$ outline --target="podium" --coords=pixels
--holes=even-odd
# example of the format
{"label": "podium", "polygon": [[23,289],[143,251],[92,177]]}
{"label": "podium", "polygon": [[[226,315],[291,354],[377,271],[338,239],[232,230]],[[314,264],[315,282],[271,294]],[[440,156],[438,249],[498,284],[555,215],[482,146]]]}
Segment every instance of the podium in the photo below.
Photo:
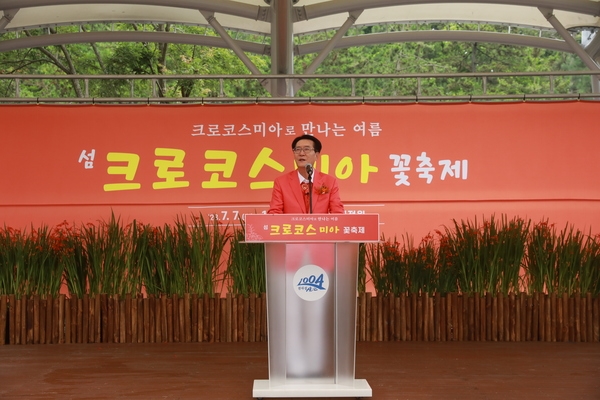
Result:
{"label": "podium", "polygon": [[366,380],[355,378],[357,280],[359,243],[379,241],[379,214],[252,214],[245,216],[245,242],[265,244],[266,268],[269,380],[254,380],[253,398],[279,397],[372,397],[372,391]]}

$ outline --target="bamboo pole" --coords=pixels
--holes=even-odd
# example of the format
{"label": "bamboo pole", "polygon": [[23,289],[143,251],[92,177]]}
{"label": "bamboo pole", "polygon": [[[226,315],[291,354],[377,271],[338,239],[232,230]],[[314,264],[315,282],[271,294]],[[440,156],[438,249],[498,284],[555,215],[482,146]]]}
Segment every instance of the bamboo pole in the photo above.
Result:
{"label": "bamboo pole", "polygon": [[544,323],[546,332],[545,337],[547,342],[552,342],[552,321],[551,323],[552,318],[551,316],[553,311],[552,309],[552,305],[550,301],[550,296],[542,292],[542,296],[544,300],[544,308],[545,312]]}
{"label": "bamboo pole", "polygon": [[440,324],[439,328],[440,338],[439,340],[444,342],[448,340],[447,337],[447,333],[448,317],[449,315],[447,307],[448,299],[448,293],[443,296],[440,294],[440,308],[439,306],[440,312]]}
{"label": "bamboo pole", "polygon": [[460,332],[460,341],[466,341],[473,340],[474,338],[473,332],[470,331],[471,312],[474,307],[471,303],[472,298],[469,294],[465,293],[459,296],[459,308],[458,312]]}
{"label": "bamboo pole", "polygon": [[216,313],[215,306],[215,301],[214,297],[210,297],[209,300],[209,342],[214,343],[216,338],[215,327],[215,317]]}
{"label": "bamboo pole", "polygon": [[86,344],[90,342],[89,337],[89,295],[85,293],[80,301],[81,303],[80,307],[82,319],[81,328],[81,343]]}
{"label": "bamboo pole", "polygon": [[132,319],[133,310],[132,309],[132,298],[131,294],[126,294],[125,297],[123,309],[124,321],[124,343],[132,343],[133,336],[132,327],[133,322]]}
{"label": "bamboo pole", "polygon": [[564,315],[563,303],[562,298],[557,298],[557,324],[556,331],[557,329],[556,335],[557,341],[564,341],[563,337]]}
{"label": "bamboo pole", "polygon": [[563,303],[563,339],[562,337],[563,342],[568,342],[573,331],[571,328],[571,318],[572,314],[570,304],[569,297],[567,293],[563,293],[562,297]]}
{"label": "bamboo pole", "polygon": [[593,301],[593,313],[592,317],[593,321],[593,328],[594,342],[600,342],[600,296],[597,296]]}
{"label": "bamboo pole", "polygon": [[195,343],[199,341],[198,338],[198,294],[192,294],[190,305],[191,319],[191,341]]}
{"label": "bamboo pole", "polygon": [[8,301],[9,315],[8,319],[9,331],[9,344],[16,344],[16,305],[16,300],[15,295],[11,294],[12,295],[8,295]]}
{"label": "bamboo pole", "polygon": [[392,325],[393,335],[391,340],[396,341],[400,341],[402,337],[401,324],[402,313],[401,306],[401,296],[393,296],[393,327]]}
{"label": "bamboo pole", "polygon": [[149,326],[151,327],[150,334],[150,341],[153,343],[166,343],[168,338],[168,330],[167,325],[168,325],[166,312],[167,302],[167,295],[162,295],[158,297],[152,294],[149,297],[150,301]]}
{"label": "bamboo pole", "polygon": [[594,341],[593,312],[593,300],[591,292],[587,292],[586,295],[587,308],[586,311],[586,318],[587,324],[586,322],[587,332],[587,342],[592,342]]}
{"label": "bamboo pole", "polygon": [[[136,317],[135,315],[136,322],[135,335],[135,339],[131,339],[136,343],[143,343],[144,339],[144,297],[141,293],[136,296],[135,301],[135,309]],[[132,311],[133,314],[133,308]]]}
{"label": "bamboo pole", "polygon": [[24,343],[27,344],[34,344],[34,305],[33,296],[24,296],[23,298],[25,307],[27,311],[26,316],[24,321],[26,328],[26,337]]}
{"label": "bamboo pole", "polygon": [[54,301],[53,296],[47,295],[45,301],[46,304],[45,309],[46,316],[45,321],[45,330],[46,334],[45,339],[45,344],[49,344],[53,343],[53,332],[52,328],[53,324],[53,307]]}
{"label": "bamboo pole", "polygon": [[378,341],[378,333],[377,329],[378,325],[378,297],[380,296],[376,296],[371,298],[371,305],[370,303],[371,311],[371,321],[370,328],[371,334],[370,332],[371,340],[374,341]]}
{"label": "bamboo pole", "polygon": [[[227,320],[228,311],[227,306],[227,298],[220,298],[220,342],[227,342],[227,336],[228,331],[227,329],[228,325]],[[254,329],[259,328],[258,319],[257,317],[257,322]],[[259,336],[255,332],[255,337],[258,338]],[[257,309],[256,313],[259,314],[259,310]]]}
{"label": "bamboo pole", "polygon": [[175,336],[177,332],[178,328],[178,324],[176,324],[174,312],[175,307],[174,303],[177,298],[177,294],[173,294],[170,298],[167,296],[166,302],[166,306],[167,306],[166,310],[167,332],[167,343],[172,343],[176,341]]}
{"label": "bamboo pole", "polygon": [[69,309],[70,315],[71,330],[70,331],[71,335],[70,336],[70,343],[77,343],[77,333],[78,329],[77,312],[77,303],[78,299],[77,296],[73,295],[65,300],[65,306]]}
{"label": "bamboo pole", "polygon": [[492,298],[491,313],[491,340],[495,342],[499,341],[498,340],[498,302],[499,292],[497,295]]}
{"label": "bamboo pole", "polygon": [[248,336],[248,342],[255,342],[256,340],[255,332],[256,312],[256,295],[252,293],[249,296],[249,305]]}
{"label": "bamboo pole", "polygon": [[198,303],[198,342],[201,342],[205,341],[204,336],[204,297],[200,298],[199,296]]}
{"label": "bamboo pole", "polygon": [[179,328],[179,342],[187,342],[190,340],[186,340],[187,337],[186,326],[189,326],[189,322],[186,321],[188,316],[185,312],[185,294],[183,298],[179,297],[177,305],[178,320]]}
{"label": "bamboo pole", "polygon": [[214,314],[214,341],[216,342],[220,342],[220,294],[216,293],[213,294]]}
{"label": "bamboo pole", "polygon": [[459,330],[458,317],[458,294],[455,292],[451,292],[448,296],[449,301],[447,305],[449,309],[448,323],[447,332],[447,337],[449,341],[458,341]]}
{"label": "bamboo pole", "polygon": [[191,342],[192,338],[191,327],[192,324],[191,319],[191,300],[190,295],[187,293],[184,295],[182,304],[180,306],[180,329],[185,333],[181,335],[183,341],[187,343]]}
{"label": "bamboo pole", "polygon": [[574,312],[575,341],[577,342],[581,342],[581,296],[577,293],[576,292],[573,296],[574,300],[575,314]]}
{"label": "bamboo pole", "polygon": [[581,309],[580,313],[581,319],[581,341],[583,342],[587,342],[587,298],[578,294],[581,300]]}
{"label": "bamboo pole", "polygon": [[432,297],[428,297],[428,309],[429,329],[429,340],[434,340],[434,298]]}
{"label": "bamboo pole", "polygon": [[538,322],[539,326],[538,331],[539,341],[545,341],[545,331],[546,333],[545,326],[545,294],[543,293],[539,293],[539,301],[538,305],[539,309],[538,314]]}
{"label": "bamboo pole", "polygon": [[511,292],[509,296],[509,314],[510,318],[509,322],[510,334],[510,341],[514,342],[515,340],[516,342],[516,306],[515,293]]}
{"label": "bamboo pole", "polygon": [[358,317],[360,329],[359,330],[359,341],[366,341],[366,303],[367,293],[359,293],[359,308],[358,306],[359,313],[359,317]]}
{"label": "bamboo pole", "polygon": [[245,333],[247,329],[247,322],[249,310],[247,304],[247,298],[242,295],[238,296],[238,334],[239,340],[237,341],[243,342],[247,340],[247,334],[245,337]]}
{"label": "bamboo pole", "polygon": [[120,313],[121,315],[120,301],[120,297],[117,293],[112,296],[113,312],[113,316],[114,320],[113,325],[113,339],[112,343],[120,343],[121,324]]}
{"label": "bamboo pole", "polygon": [[46,309],[47,305],[46,298],[50,296],[48,294],[42,298],[40,298],[39,307],[39,344],[46,344]]}
{"label": "bamboo pole", "polygon": [[258,295],[256,296],[255,317],[255,341],[259,342],[261,337],[261,330],[262,314],[263,310],[262,305],[262,298]]}
{"label": "bamboo pole", "polygon": [[265,343],[268,339],[267,313],[267,293],[262,293],[261,296],[261,341]]}
{"label": "bamboo pole", "polygon": [[416,315],[416,324],[415,335],[412,340],[419,341],[424,341],[424,319],[423,317],[424,313],[423,296],[419,296],[415,294],[416,303],[413,309]]}
{"label": "bamboo pole", "polygon": [[70,334],[70,324],[67,325],[65,322],[65,294],[60,294],[58,301],[58,309],[59,313],[58,317],[58,330],[59,334],[58,343],[62,344],[65,343],[65,336],[68,336],[67,332],[68,330]]}
{"label": "bamboo pole", "polygon": [[60,343],[59,338],[59,331],[62,330],[62,326],[59,323],[59,297],[52,299],[53,304],[52,309],[52,343],[56,344]]}
{"label": "bamboo pole", "polygon": [[8,299],[8,295],[0,295],[0,345],[8,344],[6,342],[7,324]]}
{"label": "bamboo pole", "polygon": [[505,311],[504,304],[504,296],[502,292],[498,292],[497,298],[498,318],[498,341],[504,341],[507,339],[505,335],[504,315]]}
{"label": "bamboo pole", "polygon": [[139,296],[135,296],[131,298],[131,315],[132,319],[131,324],[131,343],[138,343],[139,341],[138,335],[139,313],[138,305],[140,302]]}
{"label": "bamboo pole", "polygon": [[539,293],[534,293],[533,296],[532,322],[532,340],[534,341],[538,341],[539,339]]}
{"label": "bamboo pole", "polygon": [[484,296],[482,297],[480,293],[474,293],[474,332],[476,341],[485,341],[485,333],[484,329],[485,325],[485,318],[484,314],[485,310]]}
{"label": "bamboo pole", "polygon": [[417,341],[420,339],[418,335],[418,329],[421,327],[418,327],[418,315],[421,315],[418,311],[418,301],[417,303],[418,298],[416,293],[410,293],[410,315],[411,321],[410,325],[411,331],[411,341]]}
{"label": "bamboo pole", "polygon": [[453,307],[454,301],[452,293],[447,293],[445,297],[445,341],[450,341],[454,340],[453,334],[455,331],[455,326],[453,322]]}
{"label": "bamboo pole", "polygon": [[179,305],[180,301],[178,294],[173,294],[171,298],[171,306],[170,304],[171,309],[172,329],[173,334],[171,342],[181,342],[180,322],[179,313]]}
{"label": "bamboo pole", "polygon": [[249,326],[248,326],[250,310],[249,303],[249,298],[244,297],[243,300],[243,308],[244,312],[243,325],[243,342],[248,342],[249,340]]}
{"label": "bamboo pole", "polygon": [[476,315],[475,300],[475,296],[468,296],[467,300],[468,304],[468,341],[477,341],[478,337],[477,331],[475,327],[476,327]]}
{"label": "bamboo pole", "polygon": [[485,330],[485,334],[484,336],[486,341],[492,341],[492,322],[494,315],[493,311],[492,298],[492,294],[489,292],[487,292],[485,298],[485,323],[486,321]]}
{"label": "bamboo pole", "polygon": [[119,319],[118,317],[119,325],[119,339],[118,343],[126,343],[127,336],[126,333],[126,306],[125,299],[119,297],[117,302],[119,311]]}
{"label": "bamboo pole", "polygon": [[233,302],[231,293],[226,293],[226,311],[227,309],[226,318],[226,342],[233,342],[233,320],[234,316],[233,309]]}
{"label": "bamboo pole", "polygon": [[76,329],[74,332],[74,337],[73,341],[76,343],[83,343],[83,303],[82,299],[74,296],[72,300],[72,305],[74,310],[73,315],[74,313],[74,318]]}
{"label": "bamboo pole", "polygon": [[422,315],[423,315],[422,319],[423,331],[422,335],[423,341],[429,341],[431,338],[430,334],[431,330],[430,324],[431,320],[430,316],[432,311],[430,307],[430,301],[429,294],[423,291],[422,296]]}
{"label": "bamboo pole", "polygon": [[366,292],[365,303],[365,341],[371,341],[371,310],[372,312],[371,303],[372,295],[369,291],[367,294]]}
{"label": "bamboo pole", "polygon": [[519,325],[520,329],[520,336],[519,341],[525,341],[527,332],[527,296],[525,292],[520,292],[519,294],[520,316],[520,321]]}
{"label": "bamboo pole", "polygon": [[33,296],[32,312],[33,322],[32,331],[33,337],[32,343],[36,344],[40,344],[40,298],[37,294]]}
{"label": "bamboo pole", "polygon": [[504,337],[504,341],[511,341],[510,334],[510,320],[511,322],[510,315],[511,311],[510,304],[510,300],[512,293],[511,293],[507,296],[503,297],[503,313]]}
{"label": "bamboo pole", "polygon": [[101,343],[102,337],[102,319],[101,321],[102,316],[101,311],[102,307],[102,303],[100,294],[97,294],[94,301],[94,323],[95,343]]}
{"label": "bamboo pole", "polygon": [[203,296],[202,312],[203,320],[202,326],[203,330],[202,336],[204,342],[209,342],[210,338],[209,330],[210,314],[209,296],[206,292]]}
{"label": "bamboo pole", "polygon": [[402,293],[400,296],[400,338],[403,342],[407,340],[407,303],[406,298],[407,300],[406,294]]}
{"label": "bamboo pole", "polygon": [[145,343],[149,343],[150,341],[150,326],[149,322],[150,308],[150,303],[149,305],[150,299],[145,297],[142,301],[143,315],[143,342]]}
{"label": "bamboo pole", "polygon": [[388,342],[390,337],[390,319],[392,318],[392,314],[393,308],[389,306],[393,298],[391,294],[382,299],[383,303],[382,318],[382,326],[381,324],[382,332],[382,340]]}
{"label": "bamboo pole", "polygon": [[569,305],[569,341],[574,342],[576,341],[576,333],[575,324],[576,316],[575,305],[575,301],[574,299],[571,295],[568,299]]}
{"label": "bamboo pole", "polygon": [[551,310],[550,325],[550,339],[553,343],[557,341],[557,316],[558,314],[556,292],[552,292],[550,295],[550,306]]}

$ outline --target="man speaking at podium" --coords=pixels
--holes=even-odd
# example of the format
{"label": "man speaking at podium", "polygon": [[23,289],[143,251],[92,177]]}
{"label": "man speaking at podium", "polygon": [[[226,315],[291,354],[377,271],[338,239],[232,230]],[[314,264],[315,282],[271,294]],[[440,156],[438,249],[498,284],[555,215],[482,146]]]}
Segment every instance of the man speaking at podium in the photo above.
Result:
{"label": "man speaking at podium", "polygon": [[315,170],[314,165],[318,160],[322,147],[321,142],[315,137],[311,135],[304,135],[295,138],[291,145],[297,169],[275,179],[268,214],[297,213],[344,213],[344,207],[340,198],[337,179],[327,174]]}

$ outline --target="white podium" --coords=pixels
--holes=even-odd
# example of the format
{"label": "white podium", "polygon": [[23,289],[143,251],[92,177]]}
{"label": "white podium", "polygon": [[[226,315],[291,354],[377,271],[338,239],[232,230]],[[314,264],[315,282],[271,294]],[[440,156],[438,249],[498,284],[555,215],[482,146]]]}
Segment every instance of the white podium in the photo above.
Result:
{"label": "white podium", "polygon": [[254,380],[253,394],[254,398],[281,397],[372,397],[372,389],[365,379],[355,379],[357,275],[359,243],[379,241],[379,218],[377,214],[348,215],[344,214],[290,214],[272,215],[255,214],[246,216],[246,242],[265,242],[266,259],[269,380]]}

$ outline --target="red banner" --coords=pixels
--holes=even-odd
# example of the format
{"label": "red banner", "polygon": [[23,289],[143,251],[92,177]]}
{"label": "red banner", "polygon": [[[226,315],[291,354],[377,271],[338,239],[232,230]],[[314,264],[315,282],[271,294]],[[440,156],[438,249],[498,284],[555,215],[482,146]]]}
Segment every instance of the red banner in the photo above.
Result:
{"label": "red banner", "polygon": [[295,135],[315,134],[324,145],[317,169],[337,177],[348,214],[379,213],[385,236],[402,235],[405,231],[418,237],[458,219],[469,219],[503,213],[536,220],[547,218],[559,224],[572,223],[581,228],[600,227],[600,187],[595,170],[600,138],[596,131],[600,102],[554,102],[550,103],[321,105],[149,105],[142,106],[88,105],[0,105],[2,125],[0,210],[4,224],[15,227],[67,222],[89,222],[110,217],[111,211],[126,221],[135,218],[144,223],[171,223],[177,216],[200,212],[224,223],[234,223],[242,214],[266,211],[274,178],[294,168],[291,143]]}

